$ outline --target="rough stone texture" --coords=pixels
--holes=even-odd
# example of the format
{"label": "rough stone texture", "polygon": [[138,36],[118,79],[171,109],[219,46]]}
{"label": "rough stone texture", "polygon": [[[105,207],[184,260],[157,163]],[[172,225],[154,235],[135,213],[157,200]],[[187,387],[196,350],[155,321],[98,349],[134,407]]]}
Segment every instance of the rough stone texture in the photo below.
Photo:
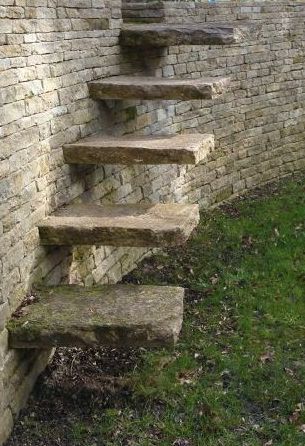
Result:
{"label": "rough stone texture", "polygon": [[161,22],[165,19],[164,2],[158,0],[146,2],[147,1],[130,1],[126,0],[122,2],[122,14],[125,22],[139,22],[144,23],[157,22]]}
{"label": "rough stone texture", "polygon": [[66,207],[47,218],[38,225],[42,245],[95,245],[141,247],[158,247],[183,245],[199,222],[199,207],[195,205],[163,204],[145,204],[111,205],[100,206],[92,204],[80,204]]}
{"label": "rough stone texture", "polygon": [[153,77],[137,76],[116,76],[103,80],[90,82],[89,86],[91,97],[98,99],[132,99],[155,100],[169,100],[174,99],[178,100],[205,99],[213,99],[225,92],[229,83],[229,78],[209,78],[187,79],[171,79]]}
{"label": "rough stone texture", "polygon": [[[30,288],[32,283],[38,281],[55,284],[62,282],[80,282],[78,263],[80,256],[77,252],[66,249],[50,250],[40,247],[37,224],[43,217],[59,206],[69,202],[90,188],[96,197],[106,195],[105,191],[96,192],[102,182],[113,175],[98,168],[79,175],[73,174],[64,162],[61,145],[71,142],[100,130],[102,121],[99,108],[96,103],[89,99],[86,82],[108,74],[115,75],[120,73],[120,49],[118,44],[121,22],[120,1],[54,0],[0,0],[0,446],[4,443],[10,432],[13,421],[25,403],[38,375],[44,368],[50,356],[50,351],[17,351],[8,348],[6,322]],[[90,276],[93,283],[92,268],[96,281],[115,281],[124,268],[132,268],[136,259],[144,255],[144,250],[122,250],[105,247],[90,251],[91,261],[85,262],[91,269]],[[128,70],[128,63],[123,67]]]}
{"label": "rough stone texture", "polygon": [[[75,200],[109,203],[145,202],[197,202],[204,208],[277,178],[291,174],[305,168],[305,95],[304,72],[305,52],[304,1],[224,2],[209,6],[206,2],[163,2],[164,10],[153,12],[168,23],[220,23],[242,21],[259,25],[260,33],[237,46],[174,47],[130,53],[126,48],[121,51],[118,42],[121,26],[120,1],[90,0],[0,0],[0,302],[0,431],[1,443],[8,414],[16,416],[36,375],[31,373],[36,355],[8,349],[4,324],[34,282],[42,281],[46,284],[77,283],[89,286],[99,283],[115,283],[147,253],[146,249],[132,248],[90,247],[53,249],[40,246],[37,223],[56,209]],[[157,166],[135,165],[71,166],[64,163],[62,147],[94,133],[111,129],[112,135],[176,133],[214,133],[215,148],[202,165],[194,166],[169,165]],[[207,77],[222,76],[232,78],[229,92],[213,101],[162,102],[122,101],[92,101],[88,96],[87,82],[105,77],[135,73],[153,76]],[[133,10],[134,21],[138,14]]]}
{"label": "rough stone texture", "polygon": [[18,318],[12,319],[8,325],[9,335],[9,343],[12,348],[47,348],[61,346],[74,346],[85,347],[108,346],[116,347],[133,346],[157,346],[172,345],[176,343],[182,326],[183,314],[183,303],[184,289],[175,287],[117,285],[89,288],[75,286],[55,287],[37,290],[36,294],[38,301],[21,309]]}
{"label": "rough stone texture", "polygon": [[144,164],[150,165],[169,164],[197,164],[205,159],[212,152],[214,145],[214,137],[210,134],[198,134],[150,136],[135,136],[113,137],[100,134],[82,140],[73,144],[63,146],[64,158],[67,163],[74,164],[121,164],[125,165]]}
{"label": "rough stone texture", "polygon": [[0,445],[4,444],[10,434],[14,422],[14,418],[18,416],[20,410],[24,407],[36,381],[50,359],[52,355],[52,351],[48,350],[36,350],[28,351],[21,350],[17,351],[13,350],[9,350],[0,377],[0,409],[1,413],[0,434]]}
{"label": "rough stone texture", "polygon": [[11,410],[8,407],[4,412],[1,418],[0,440],[0,442],[1,446],[8,438],[13,427],[14,422]]}
{"label": "rough stone texture", "polygon": [[179,45],[230,45],[240,43],[245,38],[246,34],[245,30],[240,27],[227,24],[195,24],[190,23],[188,24],[141,24],[125,25],[121,32],[120,41],[121,45],[129,47],[155,48]]}

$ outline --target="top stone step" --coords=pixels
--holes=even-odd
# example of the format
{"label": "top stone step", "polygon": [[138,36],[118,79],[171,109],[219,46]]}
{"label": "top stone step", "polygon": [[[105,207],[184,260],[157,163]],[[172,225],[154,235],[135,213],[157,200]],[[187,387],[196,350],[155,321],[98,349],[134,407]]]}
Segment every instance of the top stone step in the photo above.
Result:
{"label": "top stone step", "polygon": [[194,24],[172,24],[153,23],[149,24],[135,24],[125,25],[121,31],[120,42],[122,46],[131,47],[152,48],[156,48],[179,45],[230,45],[242,42],[245,37],[245,27],[240,26],[202,23]]}

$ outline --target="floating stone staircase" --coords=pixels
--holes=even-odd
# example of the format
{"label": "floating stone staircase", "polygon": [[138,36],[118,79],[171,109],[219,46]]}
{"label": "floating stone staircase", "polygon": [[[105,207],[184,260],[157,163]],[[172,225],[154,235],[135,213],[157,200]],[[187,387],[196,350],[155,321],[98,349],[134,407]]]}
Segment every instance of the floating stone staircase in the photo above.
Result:
{"label": "floating stone staircase", "polygon": [[[140,346],[173,345],[177,340],[183,320],[183,289],[174,287],[128,286],[115,285],[102,287],[88,288],[73,286],[46,287],[35,292],[36,297],[31,305],[20,308],[8,325],[10,346],[14,348],[43,348],[61,346]],[[103,245],[137,247],[158,247],[175,246],[185,242],[199,221],[199,205],[159,204],[135,204],[98,206],[94,204],[77,204],[60,209],[40,223],[39,230],[42,245]],[[196,164],[204,160],[214,147],[213,135],[196,135],[154,136],[150,137],[136,136],[115,137],[98,135],[64,146],[63,150],[65,162],[72,164],[171,164]],[[128,76],[119,76],[88,83],[91,97],[98,100],[111,99],[174,100],[214,99],[226,90],[229,80],[225,78],[200,79],[187,79]],[[202,45],[224,45],[238,43],[243,37],[243,31],[230,25],[182,25],[151,24],[123,26],[120,41],[123,46],[147,48],[181,44]]]}

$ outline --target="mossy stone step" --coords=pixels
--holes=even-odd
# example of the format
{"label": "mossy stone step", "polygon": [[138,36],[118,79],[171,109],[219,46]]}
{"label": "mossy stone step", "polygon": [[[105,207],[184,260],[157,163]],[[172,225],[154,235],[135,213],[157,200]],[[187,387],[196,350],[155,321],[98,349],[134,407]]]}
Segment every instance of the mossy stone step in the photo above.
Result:
{"label": "mossy stone step", "polygon": [[152,23],[150,24],[135,24],[125,25],[121,31],[120,42],[122,46],[141,48],[155,48],[179,45],[230,45],[242,42],[245,36],[245,32],[242,28],[228,24],[216,24],[198,23],[187,24],[172,24]]}
{"label": "mossy stone step", "polygon": [[126,99],[145,100],[177,100],[214,99],[223,93],[227,89],[230,79],[221,77],[213,78],[182,79],[174,78],[163,78],[140,76],[116,76],[88,83],[91,97],[95,99],[118,99],[122,100]]}
{"label": "mossy stone step", "polygon": [[183,318],[183,303],[184,289],[177,287],[118,285],[88,288],[68,285],[64,286],[43,288],[35,291],[36,300],[30,305],[21,308],[8,324],[10,348],[46,348],[64,346],[69,347],[73,346],[84,347],[109,346],[117,347],[124,346],[138,347],[147,346],[174,345],[181,329]]}
{"label": "mossy stone step", "polygon": [[121,164],[125,165],[142,164],[149,164],[153,165],[166,164],[191,164],[195,165],[204,160],[214,147],[214,136],[210,134],[197,134],[150,136],[129,136],[113,137],[100,134],[84,139],[72,144],[68,144],[63,147],[64,158],[66,163],[73,164]]}
{"label": "mossy stone step", "polygon": [[141,247],[160,247],[181,245],[188,239],[193,229],[199,224],[199,205],[163,204],[140,204],[106,205],[102,206],[93,204],[80,204],[69,206],[61,209],[38,224],[41,242],[44,245],[95,245]]}

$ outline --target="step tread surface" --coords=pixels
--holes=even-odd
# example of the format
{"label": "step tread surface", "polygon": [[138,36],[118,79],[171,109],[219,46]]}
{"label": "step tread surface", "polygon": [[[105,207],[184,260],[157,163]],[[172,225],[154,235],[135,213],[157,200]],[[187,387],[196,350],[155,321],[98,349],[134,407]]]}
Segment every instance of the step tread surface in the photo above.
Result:
{"label": "step tread surface", "polygon": [[72,164],[123,164],[127,165],[138,164],[196,164],[205,159],[214,147],[214,136],[211,134],[186,134],[182,135],[142,136],[127,136],[115,137],[104,135],[95,135],[72,144],[68,144],[63,147],[64,157],[66,162]]}
{"label": "step tread surface", "polygon": [[185,243],[194,229],[199,223],[199,205],[163,204],[132,204],[112,205],[76,204],[61,209],[38,224],[41,242],[44,245],[96,245],[142,247],[150,247],[175,246]]}
{"label": "step tread surface", "polygon": [[95,347],[104,345],[109,346],[138,346],[173,345],[177,340],[182,325],[183,313],[183,303],[184,289],[176,287],[120,285],[102,286],[89,288],[67,285],[63,286],[42,288],[34,291],[35,298],[32,304],[20,308],[8,324],[10,347],[15,348],[45,348],[61,346]]}
{"label": "step tread surface", "polygon": [[229,79],[221,77],[209,78],[165,78],[160,78],[148,76],[116,76],[89,82],[90,95],[95,99],[132,99],[155,100],[172,100],[213,99],[224,93],[229,84]]}
{"label": "step tread surface", "polygon": [[121,32],[120,42],[123,46],[134,47],[153,48],[177,45],[230,45],[242,42],[246,35],[246,27],[241,25],[204,23],[167,24],[163,23],[152,23],[150,24],[129,24],[124,26]]}

